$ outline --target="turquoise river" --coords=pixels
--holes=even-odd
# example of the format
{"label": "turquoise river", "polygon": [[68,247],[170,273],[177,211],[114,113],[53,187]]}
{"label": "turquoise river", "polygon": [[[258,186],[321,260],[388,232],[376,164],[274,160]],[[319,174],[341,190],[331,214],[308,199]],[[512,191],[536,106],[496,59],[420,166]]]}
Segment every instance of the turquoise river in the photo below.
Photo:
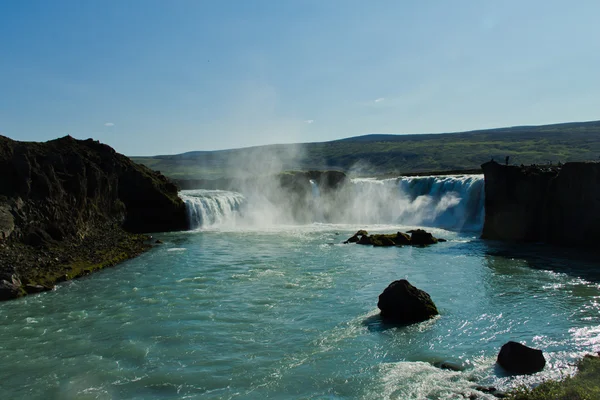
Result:
{"label": "turquoise river", "polygon": [[[154,235],[164,242],[137,258],[79,280],[63,283],[53,291],[0,304],[0,383],[4,399],[427,399],[494,398],[476,388],[481,384],[504,390],[574,373],[573,362],[584,354],[600,350],[600,281],[596,263],[537,245],[518,249],[479,239],[480,215],[466,215],[463,208],[481,207],[471,191],[481,191],[481,177],[467,179],[453,178],[452,188],[440,189],[427,183],[426,193],[411,194],[396,183],[354,181],[360,193],[372,198],[393,189],[405,206],[413,205],[411,216],[425,206],[430,217],[436,209],[436,217],[417,222],[398,215],[368,215],[356,223],[278,224],[267,218],[244,217],[246,196],[234,192],[196,191],[182,194],[197,225],[195,231]],[[404,278],[430,294],[442,315],[430,321],[406,327],[383,327],[376,318],[378,296],[390,282]],[[426,247],[375,247],[341,243],[359,229],[389,233],[421,226],[449,241]],[[543,350],[548,363],[542,373],[526,376],[508,376],[494,364],[499,349],[508,340],[520,341]],[[473,225],[450,226],[452,218],[467,218]],[[437,368],[442,361],[461,367],[461,372]],[[393,219],[384,224],[377,217]],[[434,184],[442,178],[430,178]]]}

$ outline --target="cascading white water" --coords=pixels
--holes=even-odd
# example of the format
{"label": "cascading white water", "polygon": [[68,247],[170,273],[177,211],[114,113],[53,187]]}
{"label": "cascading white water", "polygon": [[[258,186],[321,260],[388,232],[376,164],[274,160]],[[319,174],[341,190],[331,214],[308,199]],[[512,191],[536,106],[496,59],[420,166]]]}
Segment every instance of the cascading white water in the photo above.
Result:
{"label": "cascading white water", "polygon": [[[236,192],[208,190],[185,191],[180,194],[187,206],[192,227],[197,228],[220,224],[234,224],[238,220],[248,226],[288,223],[323,222],[357,224],[391,224],[431,226],[454,230],[480,230],[483,224],[484,212],[484,182],[482,174],[459,176],[440,176],[408,177],[380,180],[369,178],[352,179],[345,187],[332,195],[330,191],[323,191],[314,180],[310,180],[311,192],[306,202],[294,203],[298,193],[283,192],[278,186],[274,189],[266,186],[257,191],[250,189],[246,196]],[[300,215],[306,217],[301,222],[296,217]],[[269,196],[268,190],[278,192]]]}
{"label": "cascading white water", "polygon": [[399,182],[400,191],[408,194],[413,202],[418,201],[419,198],[427,198],[431,203],[429,217],[425,216],[422,222],[449,229],[460,230],[464,229],[475,230],[482,230],[484,219],[484,175],[466,175],[463,176],[402,177]]}
{"label": "cascading white water", "polygon": [[321,196],[320,189],[316,181],[312,179],[310,179],[311,190],[312,194],[312,206],[314,218],[314,222],[323,222],[325,218],[324,217],[321,202]]}
{"label": "cascading white water", "polygon": [[239,215],[240,209],[246,200],[243,195],[236,192],[217,190],[201,190],[189,190],[180,192],[180,196],[186,205],[191,228],[195,229],[234,221]]}
{"label": "cascading white water", "polygon": [[464,176],[440,176],[408,177],[380,180],[369,178],[353,179],[353,199],[351,204],[346,206],[345,218],[349,218],[351,222],[364,223],[394,223],[410,225],[432,226],[455,230],[480,230],[483,224],[484,210],[484,183],[482,175],[466,175]]}
{"label": "cascading white water", "polygon": [[409,225],[417,225],[432,226],[455,230],[479,230],[483,227],[484,209],[484,184],[483,175],[466,175],[462,176],[433,176],[403,177],[395,179],[378,180],[370,179],[357,179],[352,181],[357,186],[355,203],[366,204],[361,209],[364,220],[379,223],[399,223]]}

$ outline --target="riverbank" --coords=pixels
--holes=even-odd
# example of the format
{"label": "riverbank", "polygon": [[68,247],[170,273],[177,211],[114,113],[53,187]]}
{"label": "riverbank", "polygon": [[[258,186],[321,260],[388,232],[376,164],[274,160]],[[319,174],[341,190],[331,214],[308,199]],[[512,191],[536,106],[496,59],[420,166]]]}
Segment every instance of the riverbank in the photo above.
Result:
{"label": "riverbank", "polygon": [[588,355],[578,362],[578,371],[576,375],[572,377],[568,377],[563,380],[555,381],[553,380],[544,382],[532,389],[526,388],[521,388],[509,393],[507,398],[511,400],[545,400],[549,399],[558,400],[589,400],[600,399],[600,356],[594,356]]}
{"label": "riverbank", "polygon": [[149,247],[145,233],[185,230],[189,227],[185,205],[178,195],[178,188],[160,173],[136,164],[110,147],[92,139],[77,140],[69,136],[43,143],[15,141],[0,135],[0,262],[0,301],[51,289],[56,283],[82,276],[138,255]]}
{"label": "riverbank", "polygon": [[134,234],[126,232],[116,224],[106,224],[103,229],[99,229],[80,240],[73,239],[69,241],[55,242],[42,247],[33,247],[17,241],[6,243],[0,242],[0,279],[3,283],[0,288],[0,301],[54,289],[55,284],[88,275],[104,268],[113,266],[121,262],[135,257],[151,248],[150,237],[143,234]]}

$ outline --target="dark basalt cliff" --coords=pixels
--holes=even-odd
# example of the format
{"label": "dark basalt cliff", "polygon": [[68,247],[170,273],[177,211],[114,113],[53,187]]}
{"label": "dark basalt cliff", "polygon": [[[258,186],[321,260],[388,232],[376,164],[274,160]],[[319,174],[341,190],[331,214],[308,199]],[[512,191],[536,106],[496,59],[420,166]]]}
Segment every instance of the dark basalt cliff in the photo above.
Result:
{"label": "dark basalt cliff", "polygon": [[569,246],[581,246],[597,248],[600,237],[600,163],[590,162],[582,162],[566,163],[560,167],[512,166],[501,165],[495,162],[489,162],[482,165],[485,178],[485,222],[481,238],[525,242],[541,242]]}
{"label": "dark basalt cliff", "polygon": [[188,228],[185,205],[177,196],[177,187],[164,176],[145,167],[134,163],[108,146],[90,139],[81,142],[69,136],[44,143],[17,142],[0,135],[0,244],[0,299],[15,297],[26,293],[44,290],[59,280],[70,279],[139,254],[144,248],[144,236],[134,233],[183,230]]}

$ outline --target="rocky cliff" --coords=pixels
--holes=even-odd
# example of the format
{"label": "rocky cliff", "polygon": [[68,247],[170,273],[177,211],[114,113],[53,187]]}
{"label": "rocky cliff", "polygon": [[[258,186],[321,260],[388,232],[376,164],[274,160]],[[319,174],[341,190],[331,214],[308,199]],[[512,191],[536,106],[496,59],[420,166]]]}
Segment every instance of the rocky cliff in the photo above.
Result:
{"label": "rocky cliff", "polygon": [[597,248],[597,243],[600,238],[600,163],[590,162],[582,162],[566,163],[560,167],[510,166],[501,165],[493,161],[482,165],[485,178],[485,220],[482,238],[491,239],[530,242],[542,242],[570,246],[583,246]]}
{"label": "rocky cliff", "polygon": [[144,249],[144,237],[133,233],[181,230],[188,228],[185,206],[177,194],[177,187],[162,175],[134,163],[108,146],[90,139],[81,142],[69,136],[44,143],[17,142],[0,135],[0,262],[0,299],[15,297],[28,292],[40,291],[52,286],[54,282],[79,276],[138,254]]}

